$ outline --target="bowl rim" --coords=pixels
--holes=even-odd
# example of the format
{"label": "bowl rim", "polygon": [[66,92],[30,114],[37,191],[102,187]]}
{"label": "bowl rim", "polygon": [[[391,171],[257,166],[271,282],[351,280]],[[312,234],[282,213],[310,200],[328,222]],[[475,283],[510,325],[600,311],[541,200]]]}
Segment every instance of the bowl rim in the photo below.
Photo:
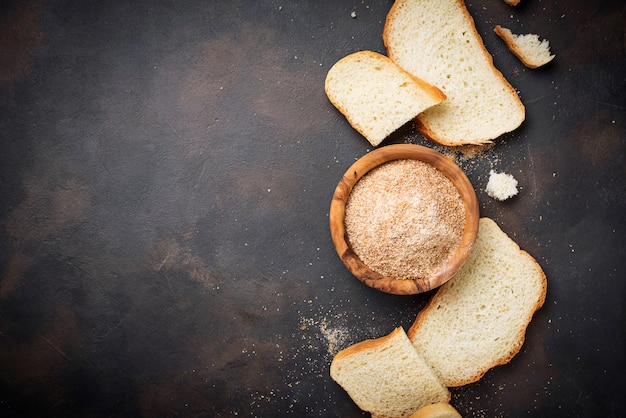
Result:
{"label": "bowl rim", "polygon": [[[425,292],[438,287],[452,278],[466,261],[474,246],[478,229],[479,211],[476,193],[471,183],[461,168],[450,159],[436,150],[416,144],[394,144],[379,148],[366,154],[351,165],[341,178],[333,194],[329,214],[330,228],[332,240],[339,257],[350,272],[366,285],[382,292],[399,295],[411,295]],[[460,195],[466,212],[466,217],[461,241],[449,262],[430,278],[400,279],[386,277],[368,267],[358,257],[350,246],[345,225],[345,211],[348,198],[355,184],[366,174],[373,169],[385,163],[402,159],[413,159],[425,162],[439,170],[453,183]]]}

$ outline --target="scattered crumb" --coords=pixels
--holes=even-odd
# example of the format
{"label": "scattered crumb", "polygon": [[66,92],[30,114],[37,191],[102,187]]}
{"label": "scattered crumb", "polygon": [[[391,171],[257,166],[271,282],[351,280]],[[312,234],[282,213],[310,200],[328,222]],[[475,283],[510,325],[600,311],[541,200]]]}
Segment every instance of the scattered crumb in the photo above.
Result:
{"label": "scattered crumb", "polygon": [[497,200],[503,201],[517,195],[518,191],[517,187],[518,183],[516,179],[511,174],[503,173],[497,173],[491,169],[489,179],[485,190],[489,196]]}
{"label": "scattered crumb", "polygon": [[465,161],[473,159],[482,156],[487,151],[492,149],[495,145],[493,142],[488,144],[480,145],[468,145],[453,147],[451,149],[460,161]]}
{"label": "scattered crumb", "polygon": [[468,145],[461,147],[461,155],[464,160],[472,159],[482,157],[492,150],[496,146],[495,142],[482,145]]}

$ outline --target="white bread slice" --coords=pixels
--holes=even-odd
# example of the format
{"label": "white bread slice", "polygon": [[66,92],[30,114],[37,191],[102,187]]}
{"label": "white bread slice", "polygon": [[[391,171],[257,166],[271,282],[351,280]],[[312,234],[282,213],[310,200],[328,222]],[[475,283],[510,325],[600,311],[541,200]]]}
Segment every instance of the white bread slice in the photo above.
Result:
{"label": "white bread slice", "polygon": [[414,412],[428,404],[440,402],[449,402],[451,396],[447,388],[443,386],[416,352],[402,327],[398,327],[392,333],[380,338],[359,342],[337,353],[330,366],[330,375],[349,395],[362,410],[370,412],[373,417],[408,417]]}
{"label": "white bread slice", "polygon": [[510,29],[504,28],[497,24],[494,31],[505,43],[510,51],[527,67],[533,69],[545,65],[554,59],[555,55],[551,54],[550,50],[549,41],[545,40],[540,40],[538,35],[534,34],[513,34]]}
{"label": "white bread slice", "polygon": [[535,311],[543,305],[546,295],[547,283],[545,274],[535,260],[504,233],[493,220],[481,217],[475,247],[466,262],[452,279],[441,286],[417,317],[407,334],[416,350],[426,363],[430,365],[444,385],[451,387],[459,386],[477,381],[492,367],[507,363],[519,352],[524,341],[526,329]]}
{"label": "white bread slice", "polygon": [[460,413],[453,407],[447,403],[434,403],[424,407],[412,414],[409,418],[461,418]]}
{"label": "white bread slice", "polygon": [[392,133],[427,108],[439,103],[445,99],[445,95],[438,89],[410,74],[400,68],[386,56],[370,51],[359,51],[343,58],[333,65],[327,75],[325,82],[325,91],[332,104],[346,117],[350,124],[374,146],[378,145]]}
{"label": "white bread slice", "polygon": [[396,0],[388,14],[384,28],[383,40],[390,58],[405,70],[442,90],[448,99],[417,116],[418,129],[427,137],[441,144],[451,146],[488,143],[503,134],[518,128],[525,118],[525,109],[516,91],[495,67],[491,56],[486,49],[470,15],[462,0]]}

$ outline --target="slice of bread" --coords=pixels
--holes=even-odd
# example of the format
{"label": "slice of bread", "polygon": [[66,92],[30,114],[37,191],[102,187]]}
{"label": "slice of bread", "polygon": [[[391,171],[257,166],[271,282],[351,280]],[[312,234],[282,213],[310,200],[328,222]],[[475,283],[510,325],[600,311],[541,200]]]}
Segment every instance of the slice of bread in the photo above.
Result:
{"label": "slice of bread", "polygon": [[410,418],[461,418],[460,413],[453,407],[447,403],[435,403],[430,405],[429,405],[422,408],[411,415]]}
{"label": "slice of bread", "polygon": [[422,111],[444,100],[445,96],[440,90],[403,70],[387,57],[373,51],[361,51],[346,56],[333,65],[327,75],[325,82],[325,91],[332,104],[346,117],[350,124],[368,140],[373,146],[377,146],[392,133],[411,120]]}
{"label": "slice of bread", "polygon": [[510,51],[527,67],[533,69],[545,65],[554,59],[555,55],[551,54],[550,50],[549,41],[545,40],[540,40],[538,35],[534,34],[513,34],[510,29],[504,28],[498,25],[493,30],[505,43]]}
{"label": "slice of bread", "polygon": [[481,218],[476,242],[472,253],[466,262],[452,279],[440,287],[417,317],[407,334],[418,353],[447,387],[459,386],[477,381],[492,367],[509,362],[520,350],[525,338],[525,331],[535,311],[543,305],[546,295],[547,283],[545,274],[535,260],[504,233],[492,219]]}
{"label": "slice of bread", "polygon": [[391,333],[381,338],[359,342],[337,353],[330,366],[330,374],[333,380],[343,387],[353,400],[362,410],[370,412],[373,417],[408,417],[414,412],[430,403],[449,402],[451,396],[447,388],[442,385],[430,369],[418,355],[403,329],[399,326]]}
{"label": "slice of bread", "polygon": [[389,12],[384,27],[383,40],[390,58],[405,70],[442,90],[448,99],[417,116],[418,129],[427,137],[443,145],[454,146],[468,144],[485,144],[505,133],[518,128],[525,118],[525,109],[516,91],[495,67],[491,56],[486,49],[471,16],[462,0],[396,0]]}

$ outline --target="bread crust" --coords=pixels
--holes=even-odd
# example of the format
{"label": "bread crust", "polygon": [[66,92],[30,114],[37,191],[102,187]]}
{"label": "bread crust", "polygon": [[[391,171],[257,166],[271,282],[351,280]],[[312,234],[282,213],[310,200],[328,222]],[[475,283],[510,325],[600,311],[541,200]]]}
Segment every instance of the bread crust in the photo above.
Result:
{"label": "bread crust", "polygon": [[[330,366],[330,377],[341,385],[360,408],[371,413],[373,417],[382,417],[392,413],[390,418],[407,417],[416,410],[431,403],[448,403],[451,398],[451,393],[436,377],[431,369],[416,352],[402,327],[397,327],[391,333],[379,338],[361,341],[340,351],[335,356]],[[384,369],[380,370],[379,360],[384,365]],[[367,369],[364,375],[359,369]],[[375,368],[376,375],[371,374]],[[414,376],[412,372],[419,373]]]}
{"label": "bread crust", "polygon": [[[348,107],[344,101],[347,96],[346,91],[336,88],[339,81],[348,82],[343,69],[354,63],[361,61],[366,62],[374,67],[373,63],[379,63],[380,67],[395,75],[412,81],[417,88],[430,99],[430,103],[420,103],[422,110],[433,104],[438,103],[446,99],[445,95],[441,90],[398,66],[388,57],[373,51],[363,50],[347,55],[335,63],[328,73],[325,82],[325,92],[330,101],[346,118],[352,127],[362,135],[374,146],[378,146],[385,138],[374,134],[372,127],[375,123],[370,120],[364,121],[360,109]],[[408,118],[401,123],[406,123],[416,116],[418,111],[406,116]],[[364,89],[368,87],[369,80],[360,80]],[[401,126],[396,125],[396,129]]]}
{"label": "bread crust", "polygon": [[[508,93],[515,104],[521,117],[510,125],[516,127],[508,131],[516,129],[525,120],[525,108],[516,91],[504,76],[495,66],[493,62],[493,58],[486,48],[482,38],[476,28],[474,20],[467,8],[463,0],[453,0],[457,9],[461,12],[474,41],[479,48],[483,59],[486,61],[493,75],[498,81],[503,89]],[[470,138],[449,138],[443,135],[431,126],[429,118],[429,111],[426,111],[416,116],[415,120],[416,128],[425,136],[433,141],[445,146],[474,145],[482,145],[490,143],[504,132]],[[383,30],[383,42],[387,50],[387,55],[394,61],[398,62],[392,40],[392,27],[402,7],[410,7],[410,3],[416,0],[396,0],[392,6],[387,16]],[[437,105],[429,110],[432,110],[442,105]],[[426,80],[436,85],[432,80]],[[415,74],[419,77],[421,74]]]}
{"label": "bread crust", "polygon": [[452,406],[448,403],[434,403],[420,409],[411,415],[409,418],[461,418],[460,413]]}
{"label": "bread crust", "polygon": [[545,62],[538,62],[532,59],[525,54],[524,51],[519,48],[511,32],[506,30],[499,25],[495,25],[494,31],[504,42],[509,50],[528,68],[535,69],[546,64],[554,58],[554,56],[549,60]]}
{"label": "bread crust", "polygon": [[[474,374],[463,378],[459,378],[452,380],[444,380],[443,383],[449,387],[457,387],[476,382],[482,378],[487,371],[497,366],[509,363],[512,359],[521,349],[525,340],[525,335],[527,327],[535,313],[542,307],[545,301],[547,293],[547,279],[541,267],[531,255],[520,248],[518,244],[511,240],[515,246],[520,256],[526,259],[535,269],[539,276],[537,279],[540,283],[541,287],[535,304],[526,314],[522,322],[523,326],[520,327],[513,344],[507,353],[500,357],[494,358],[492,362],[485,365]],[[425,307],[418,313],[414,322],[407,332],[408,338],[412,341],[414,340],[418,331],[423,325],[424,318],[436,311],[442,296],[446,289],[452,282],[448,282],[440,287],[427,303]],[[491,218],[480,218],[480,224],[493,224],[488,227],[499,228]]]}
{"label": "bread crust", "polygon": [[[393,339],[397,338],[398,334],[400,334],[404,331],[401,327],[397,327],[390,333],[384,336],[377,338],[373,339],[369,339],[361,341],[343,349],[337,353],[333,359],[333,362],[340,360],[345,357],[348,357],[362,351],[371,350],[376,349],[383,346]],[[331,367],[332,369],[332,362]]]}
{"label": "bread crust", "polygon": [[[346,108],[335,94],[328,88],[328,79],[325,84],[325,91],[332,104],[345,116],[348,121],[359,133],[367,138],[368,134],[367,130],[362,127],[352,116],[350,109]],[[405,70],[397,66],[397,70],[413,80],[423,91],[435,101],[440,102],[446,100],[446,95],[439,89]],[[340,59],[335,65],[345,63],[361,57],[367,58],[383,62],[389,61],[395,65],[391,59],[374,51],[363,50],[348,55]]]}

